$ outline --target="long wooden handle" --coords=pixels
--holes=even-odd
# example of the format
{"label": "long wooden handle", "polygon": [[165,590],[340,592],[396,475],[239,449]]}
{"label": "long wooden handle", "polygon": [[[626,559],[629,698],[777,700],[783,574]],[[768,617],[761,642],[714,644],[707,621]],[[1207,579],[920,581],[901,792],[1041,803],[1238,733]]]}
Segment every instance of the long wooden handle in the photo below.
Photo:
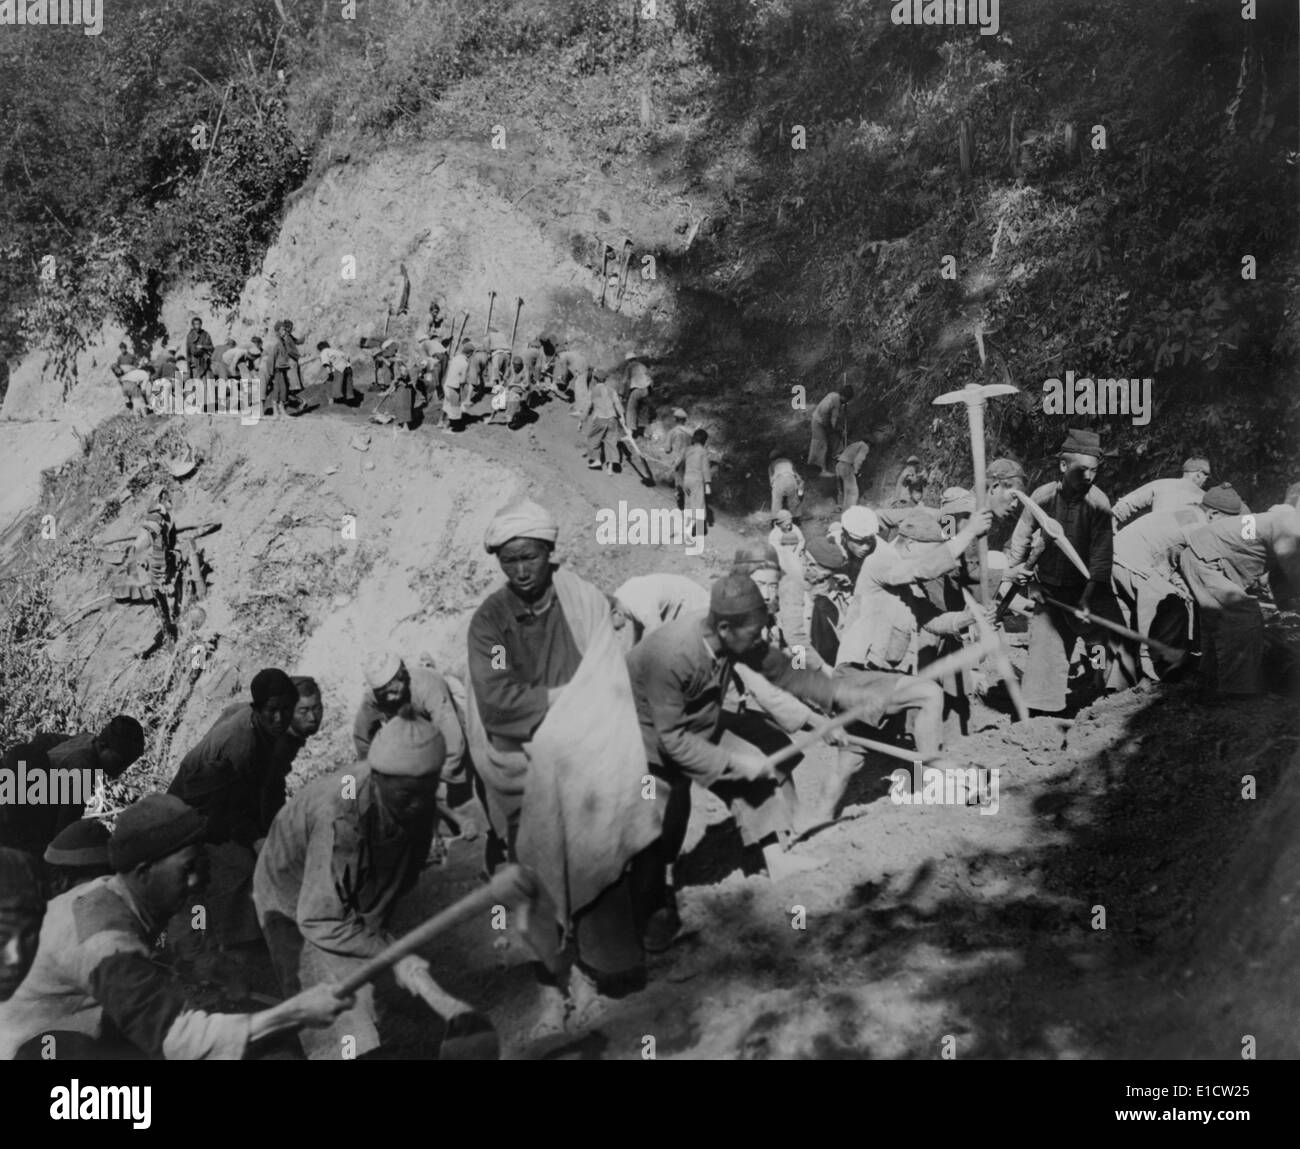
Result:
{"label": "long wooden handle", "polygon": [[532,878],[519,866],[511,864],[495,875],[487,885],[469,894],[394,942],[379,954],[370,959],[336,989],[338,996],[348,996],[439,934],[497,904],[516,902],[532,898],[536,888]]}
{"label": "long wooden handle", "polygon": [[851,735],[844,735],[845,740],[851,744],[909,762],[915,765],[923,765],[925,759],[921,754],[863,737]]}
{"label": "long wooden handle", "polygon": [[[762,763],[768,772],[781,763],[797,755],[832,731],[863,719],[878,703],[873,699],[835,717],[818,727],[798,737],[787,746],[765,758]],[[924,681],[932,681],[976,665],[988,654],[997,653],[997,643],[986,639],[978,644],[969,646],[932,664],[917,674],[903,677]]]}

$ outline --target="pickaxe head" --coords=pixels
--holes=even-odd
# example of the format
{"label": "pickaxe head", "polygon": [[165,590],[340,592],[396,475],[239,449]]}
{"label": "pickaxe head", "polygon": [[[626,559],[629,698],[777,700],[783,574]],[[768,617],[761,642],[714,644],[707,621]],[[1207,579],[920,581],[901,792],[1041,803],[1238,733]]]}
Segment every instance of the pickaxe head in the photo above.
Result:
{"label": "pickaxe head", "polygon": [[988,398],[1019,393],[1018,387],[1004,383],[976,384],[972,383],[966,385],[962,390],[946,393],[932,400],[933,405],[946,405],[964,401],[968,406],[983,405]]}

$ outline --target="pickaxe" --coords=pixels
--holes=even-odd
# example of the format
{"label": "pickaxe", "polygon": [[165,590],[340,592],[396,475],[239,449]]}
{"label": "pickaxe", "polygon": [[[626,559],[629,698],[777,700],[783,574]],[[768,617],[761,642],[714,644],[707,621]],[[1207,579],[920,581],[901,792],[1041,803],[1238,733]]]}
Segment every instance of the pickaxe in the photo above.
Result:
{"label": "pickaxe", "polygon": [[464,311],[462,317],[459,332],[457,334],[455,318],[452,321],[452,339],[449,354],[454,355],[459,352],[459,344],[464,337],[464,333],[467,326],[469,315],[469,311]]}
{"label": "pickaxe", "polygon": [[1034,596],[1040,598],[1044,602],[1067,612],[1086,624],[1095,625],[1126,639],[1148,646],[1176,665],[1182,662],[1186,657],[1186,651],[1151,638],[1121,625],[1095,615],[1085,609],[1061,602],[1035,591]]}
{"label": "pickaxe", "polygon": [[1054,519],[1028,495],[1021,491],[1012,489],[1012,492],[1026,507],[1042,529],[1044,535],[1052,540],[1087,580],[1092,580],[1091,572],[1077,551],[1065,536],[1064,530],[1058,522]]}
{"label": "pickaxe", "polygon": [[[765,758],[763,762],[766,773],[770,775],[776,766],[799,754],[831,732],[864,719],[879,706],[879,698],[873,698],[830,719],[816,728],[799,736],[786,746]],[[960,672],[977,664],[988,654],[996,653],[998,644],[985,639],[978,643],[932,663],[912,677],[925,681],[935,681],[950,673]]]}
{"label": "pickaxe", "polygon": [[616,312],[620,309],[626,286],[627,273],[633,246],[631,239],[626,239],[625,243],[620,272],[620,280],[616,300]]}
{"label": "pickaxe", "polygon": [[[334,990],[338,997],[347,997],[403,958],[423,946],[436,936],[480,913],[485,913],[495,905],[530,901],[537,893],[536,884],[528,872],[512,864],[498,872],[487,885],[472,892],[391,944],[364,964]],[[421,979],[420,996],[448,1022],[439,1056],[441,1060],[497,1058],[499,1046],[492,1025],[479,1013],[463,1009],[462,1004],[441,991],[431,980]]]}
{"label": "pickaxe", "polygon": [[484,339],[485,347],[487,342],[490,330],[490,325],[495,302],[496,292],[493,290],[489,292],[489,308],[485,322]]}
{"label": "pickaxe", "polygon": [[[976,511],[986,510],[986,464],[984,422],[984,409],[987,399],[991,397],[1019,393],[1017,388],[1007,383],[977,384],[971,383],[961,390],[944,394],[932,400],[934,405],[946,405],[964,401],[967,408],[974,469]],[[981,536],[978,543],[980,567],[980,598],[983,603],[990,601],[987,583],[988,546],[986,537]],[[984,357],[982,340],[978,340],[982,362]]]}
{"label": "pickaxe", "polygon": [[611,247],[607,243],[603,245],[601,278],[602,284],[602,288],[599,300],[600,307],[604,309],[608,283],[608,276],[607,272],[609,259],[613,252]]}

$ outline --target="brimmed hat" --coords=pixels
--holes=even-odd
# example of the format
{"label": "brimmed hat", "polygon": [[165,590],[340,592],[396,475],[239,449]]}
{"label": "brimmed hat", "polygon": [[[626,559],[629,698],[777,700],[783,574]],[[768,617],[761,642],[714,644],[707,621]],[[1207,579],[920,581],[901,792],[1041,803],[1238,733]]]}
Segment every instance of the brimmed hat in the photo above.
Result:
{"label": "brimmed hat", "polygon": [[202,840],[206,832],[206,820],[195,810],[180,799],[170,794],[154,792],[146,795],[120,814],[107,846],[110,865],[119,873],[131,870],[140,863],[155,861]]}
{"label": "brimmed hat", "polygon": [[1087,455],[1100,459],[1107,454],[1102,447],[1099,434],[1094,431],[1083,429],[1069,429],[1067,437],[1060,449],[1060,453],[1074,453]]}

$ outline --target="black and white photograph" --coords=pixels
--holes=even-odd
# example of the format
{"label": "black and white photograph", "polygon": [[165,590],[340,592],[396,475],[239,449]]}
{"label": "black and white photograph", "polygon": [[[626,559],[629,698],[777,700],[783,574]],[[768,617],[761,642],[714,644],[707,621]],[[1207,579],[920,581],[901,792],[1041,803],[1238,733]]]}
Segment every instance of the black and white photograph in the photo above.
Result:
{"label": "black and white photograph", "polygon": [[[159,1061],[790,1060],[1085,1061],[1095,1124],[1244,1125],[1267,1099],[1256,1064],[1300,1058],[1300,10],[1296,0],[0,0],[0,1059],[44,1064],[6,1069],[31,1120],[169,1130],[162,1108],[201,1083],[142,1065]],[[944,1088],[1015,1088],[1026,1069],[968,1078],[953,1066]],[[328,1133],[327,1098],[300,1070],[306,1120]]]}

